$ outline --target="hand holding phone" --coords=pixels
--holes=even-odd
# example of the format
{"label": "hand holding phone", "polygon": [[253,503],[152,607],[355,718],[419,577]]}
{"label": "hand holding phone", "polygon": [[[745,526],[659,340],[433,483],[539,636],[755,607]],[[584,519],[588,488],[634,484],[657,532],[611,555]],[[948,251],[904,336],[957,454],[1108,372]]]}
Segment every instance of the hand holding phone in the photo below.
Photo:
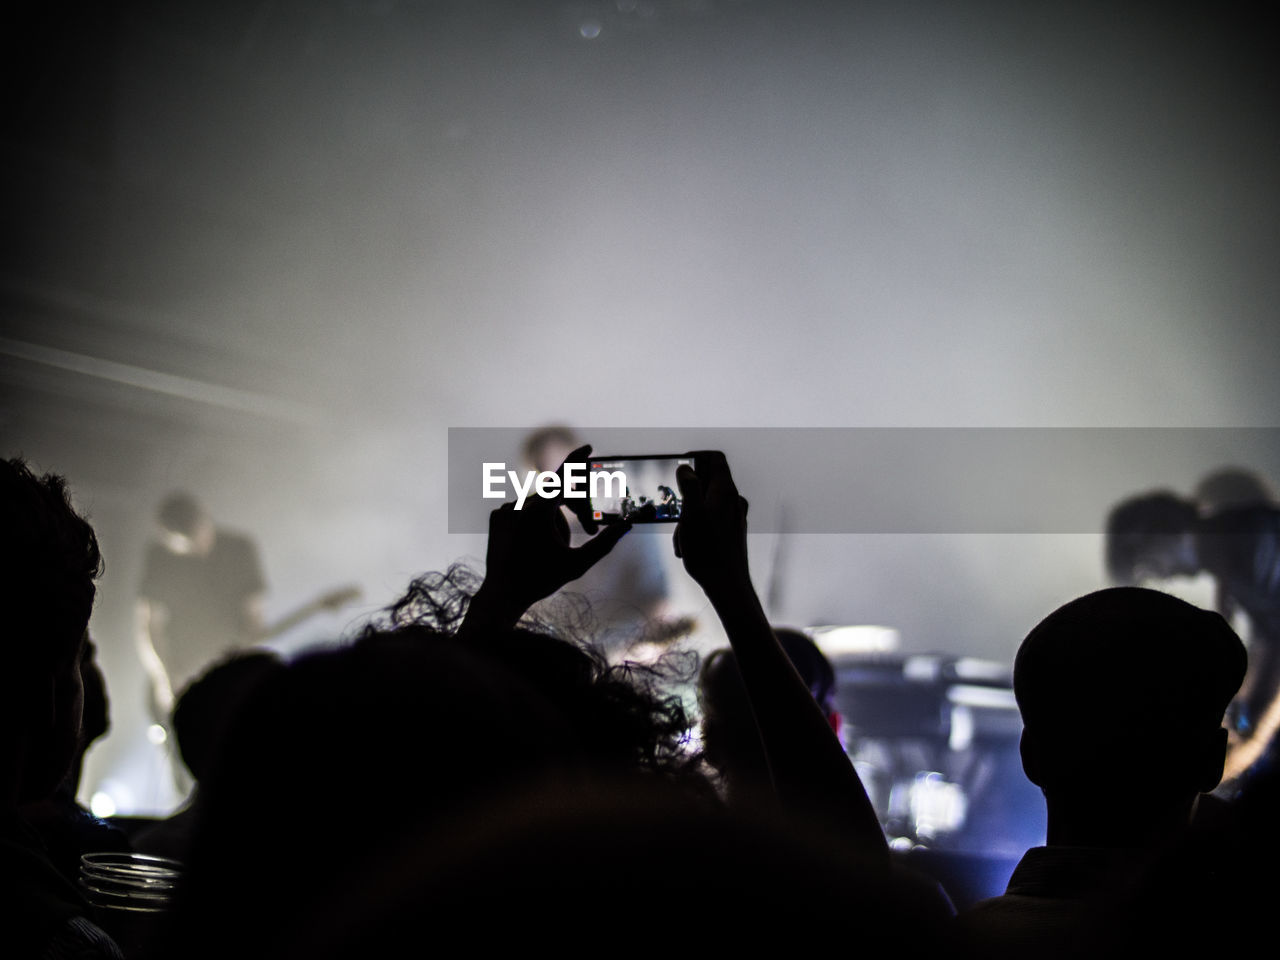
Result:
{"label": "hand holding phone", "polygon": [[686,570],[709,594],[721,589],[732,591],[751,590],[746,540],[748,503],[738,492],[723,452],[718,451],[701,451],[693,454],[694,466],[680,465],[677,477],[685,509],[673,537],[674,554],[683,560]]}
{"label": "hand holding phone", "polygon": [[[584,499],[566,499],[561,494],[553,497],[532,496],[520,510],[510,501],[490,513],[485,579],[468,612],[468,621],[512,624],[534,603],[554,593],[568,583],[578,578],[609,552],[631,526],[625,522],[601,531],[590,540],[576,547],[571,545],[569,527],[560,507],[567,504],[583,512]],[[590,454],[590,446],[584,446],[570,454],[565,463],[580,463]],[[583,519],[584,527],[593,533],[597,526]],[[565,468],[563,463],[559,471],[563,480]]]}

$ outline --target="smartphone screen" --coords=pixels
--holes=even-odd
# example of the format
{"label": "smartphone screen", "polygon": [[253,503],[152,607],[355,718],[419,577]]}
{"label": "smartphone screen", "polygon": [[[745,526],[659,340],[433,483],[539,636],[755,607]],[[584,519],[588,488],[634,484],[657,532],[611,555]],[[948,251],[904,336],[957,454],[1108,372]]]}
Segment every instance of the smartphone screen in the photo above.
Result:
{"label": "smartphone screen", "polygon": [[596,457],[588,460],[588,489],[593,519],[602,523],[629,521],[635,523],[676,522],[680,517],[681,503],[675,472],[681,464],[694,465],[694,457],[688,454],[657,455]]}

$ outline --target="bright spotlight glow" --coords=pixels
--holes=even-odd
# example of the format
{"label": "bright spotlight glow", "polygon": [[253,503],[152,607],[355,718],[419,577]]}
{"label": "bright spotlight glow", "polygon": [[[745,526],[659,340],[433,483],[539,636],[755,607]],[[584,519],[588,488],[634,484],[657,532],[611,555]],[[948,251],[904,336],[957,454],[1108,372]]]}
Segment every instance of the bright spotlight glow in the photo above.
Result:
{"label": "bright spotlight glow", "polygon": [[147,729],[147,738],[153,744],[159,745],[167,742],[167,732],[163,726],[159,724],[152,724]]}
{"label": "bright spotlight glow", "polygon": [[854,654],[889,653],[897,650],[899,643],[898,631],[892,628],[870,625],[825,625],[811,628],[805,631],[825,655],[831,657]]}
{"label": "bright spotlight glow", "polygon": [[941,774],[934,772],[922,772],[917,774],[909,794],[916,835],[923,839],[932,839],[940,834],[954,831],[963,825],[967,812],[967,799],[960,785],[946,781]]}
{"label": "bright spotlight glow", "polygon": [[107,818],[116,814],[117,807],[112,797],[108,794],[102,791],[98,791],[93,794],[90,803],[91,812],[97,817],[102,818]]}
{"label": "bright spotlight glow", "polygon": [[593,20],[587,20],[580,25],[579,32],[582,37],[586,39],[594,39],[600,35],[603,26],[597,21]]}

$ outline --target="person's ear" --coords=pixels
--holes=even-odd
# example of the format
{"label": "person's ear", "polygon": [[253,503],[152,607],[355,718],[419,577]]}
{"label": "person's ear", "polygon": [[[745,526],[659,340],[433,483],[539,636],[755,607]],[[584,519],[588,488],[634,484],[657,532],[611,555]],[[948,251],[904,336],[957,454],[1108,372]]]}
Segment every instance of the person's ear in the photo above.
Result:
{"label": "person's ear", "polygon": [[1025,726],[1020,739],[1020,754],[1024,773],[1031,782],[1043,789],[1044,785],[1044,773],[1041,758],[1039,752],[1040,746],[1037,739]]}
{"label": "person's ear", "polygon": [[1200,793],[1209,793],[1220,784],[1224,771],[1228,740],[1228,731],[1224,728],[1218,728],[1206,741],[1196,787]]}

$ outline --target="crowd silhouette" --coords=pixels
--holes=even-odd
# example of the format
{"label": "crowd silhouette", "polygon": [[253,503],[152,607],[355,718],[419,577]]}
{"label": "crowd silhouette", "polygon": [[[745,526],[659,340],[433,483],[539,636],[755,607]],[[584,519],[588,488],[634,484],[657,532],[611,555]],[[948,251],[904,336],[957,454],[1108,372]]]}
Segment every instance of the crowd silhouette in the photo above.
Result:
{"label": "crowd silhouette", "polygon": [[[723,454],[706,450],[677,473],[683,511],[672,547],[718,617],[731,646],[707,658],[698,677],[703,729],[699,748],[684,704],[664,683],[674,661],[645,665],[611,660],[585,635],[536,617],[537,604],[600,565],[631,528],[625,522],[597,528],[588,511],[557,496],[492,511],[483,577],[462,566],[422,577],[347,643],[283,659],[263,652],[234,651],[177,694],[171,727],[197,788],[183,811],[130,837],[74,804],[82,752],[107,726],[106,696],[87,631],[102,561],[91,525],[72,508],[63,478],[34,475],[20,459],[0,466],[7,668],[0,672],[0,897],[5,917],[0,952],[12,957],[354,957],[446,951],[761,948],[839,929],[871,955],[1076,956],[1221,949],[1243,936],[1266,935],[1265,907],[1275,889],[1274,781],[1266,764],[1228,796],[1210,796],[1221,780],[1230,737],[1223,721],[1246,675],[1247,651],[1223,615],[1141,586],[1103,588],[1052,611],[1022,642],[1013,668],[1026,776],[1043,790],[1048,813],[1048,844],[1027,851],[1004,894],[958,912],[940,884],[894,855],[841,739],[831,666],[805,635],[771,626],[750,578],[747,509]],[[75,882],[79,853],[130,849],[182,861],[178,891],[139,938]],[[1138,553],[1135,534],[1111,551],[1113,574]],[[590,539],[570,536],[568,507]],[[564,458],[575,463],[591,453],[584,445]]]}

